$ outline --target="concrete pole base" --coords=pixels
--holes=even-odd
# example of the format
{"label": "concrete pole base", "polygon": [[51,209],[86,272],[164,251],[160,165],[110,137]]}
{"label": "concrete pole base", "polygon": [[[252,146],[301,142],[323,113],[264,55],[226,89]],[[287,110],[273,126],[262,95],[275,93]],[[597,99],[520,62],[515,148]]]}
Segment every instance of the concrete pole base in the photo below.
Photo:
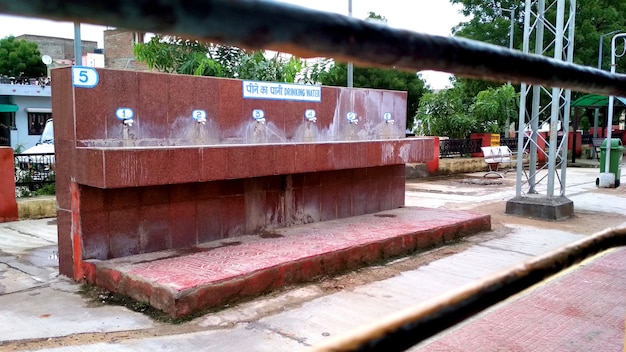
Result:
{"label": "concrete pole base", "polygon": [[506,202],[506,214],[518,215],[522,216],[542,219],[547,220],[561,220],[566,219],[574,215],[574,206],[572,201],[563,196],[550,198],[543,196],[528,196],[524,197],[516,197]]}
{"label": "concrete pole base", "polygon": [[614,173],[608,173],[604,172],[606,173],[600,173],[599,177],[596,182],[599,188],[616,188],[616,178]]}

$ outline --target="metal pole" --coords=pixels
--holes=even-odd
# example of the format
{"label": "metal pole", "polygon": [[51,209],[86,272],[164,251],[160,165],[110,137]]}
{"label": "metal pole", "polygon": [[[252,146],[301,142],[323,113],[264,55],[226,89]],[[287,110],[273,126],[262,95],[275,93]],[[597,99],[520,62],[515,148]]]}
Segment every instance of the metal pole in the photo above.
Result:
{"label": "metal pole", "polygon": [[78,22],[74,22],[74,54],[75,58],[74,63],[75,66],[79,66],[82,65],[82,45],[80,23]]}
{"label": "metal pole", "polygon": [[[353,88],[353,66],[352,62],[348,62],[347,67],[347,87],[351,88],[352,86]],[[349,17],[352,17],[352,0],[348,0],[348,13]]]}
{"label": "metal pole", "polygon": [[510,13],[510,23],[509,42],[509,49],[513,50],[514,38],[514,34],[515,14],[515,9],[513,8],[507,11],[511,12]]}
{"label": "metal pole", "polygon": [[[550,130],[548,160],[548,169],[547,196],[551,199],[554,195],[554,187],[557,152],[558,130],[558,125],[560,108],[561,92],[561,88],[552,88],[552,98],[550,124]],[[565,7],[564,0],[557,0],[557,15],[555,27],[556,32],[555,37],[554,58],[557,60],[562,60],[563,52],[564,9]],[[562,126],[564,130],[568,126]],[[566,134],[562,138],[567,139]]]}
{"label": "metal pole", "polygon": [[[530,144],[529,184],[529,188],[528,193],[533,194],[538,193],[535,189],[536,185],[536,181],[538,154],[539,153],[545,154],[545,150],[538,150],[538,142],[539,138],[538,134],[540,113],[541,86],[537,85],[533,85],[532,109],[531,114],[531,129],[532,133],[530,137],[532,141]],[[537,3],[537,19],[535,45],[535,54],[539,55],[543,55],[543,43],[545,24],[545,0],[539,0]]]}
{"label": "metal pole", "polygon": [[[527,83],[522,83],[520,89],[520,102],[518,120],[518,138],[516,186],[516,197],[522,197],[522,185],[524,172],[523,171],[523,158],[525,150],[524,139],[526,132],[525,133],[526,115],[526,100],[529,90]],[[524,23],[522,49],[523,53],[528,54],[530,45],[530,28],[531,6],[531,0],[526,0],[524,16]]]}
{"label": "metal pole", "polygon": [[[614,31],[601,35],[599,39],[598,60],[598,69],[602,70],[603,48],[603,41],[606,36],[621,32],[621,30],[614,30]],[[594,127],[593,138],[597,138],[597,130],[599,122],[599,110],[597,107],[594,112]],[[593,157],[597,157],[595,155],[595,148],[592,149]]]}
{"label": "metal pole", "polygon": [[[593,138],[597,138],[597,131],[599,120],[599,108],[595,108],[594,115],[594,121]],[[604,35],[601,35],[599,41],[598,65],[598,69],[601,69],[602,60],[603,44]],[[595,148],[592,148],[592,153],[594,158],[596,157],[595,153]]]}
{"label": "metal pole", "polygon": [[[604,169],[605,173],[609,173],[610,161],[611,144],[612,130],[612,126],[614,103],[614,96],[610,94],[609,99],[608,110],[607,129],[605,165]],[[615,56],[616,39],[626,37],[626,34],[618,34],[613,36],[611,43],[611,72],[613,75],[616,71],[616,54]],[[600,179],[600,186],[603,187],[602,176]],[[614,176],[617,177],[617,175]]]}
{"label": "metal pole", "polygon": [[[563,144],[564,146],[562,151],[561,180],[560,196],[565,197],[567,168],[567,149],[569,134],[568,136],[571,110],[571,90],[566,88],[564,99],[564,109],[563,124],[565,132]],[[567,44],[566,61],[570,63],[573,62],[574,48],[575,24],[576,4],[576,0],[570,0],[569,14],[569,19],[567,22],[568,27],[567,38]],[[576,129],[573,129],[572,160],[575,161],[576,151],[576,143],[577,133]]]}

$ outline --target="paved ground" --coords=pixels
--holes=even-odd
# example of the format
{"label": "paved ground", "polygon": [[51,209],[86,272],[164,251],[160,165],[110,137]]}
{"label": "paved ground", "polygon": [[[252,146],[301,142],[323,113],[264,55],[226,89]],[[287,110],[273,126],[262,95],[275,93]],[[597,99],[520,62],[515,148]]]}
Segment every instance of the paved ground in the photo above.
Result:
{"label": "paved ground", "polygon": [[[445,247],[362,271],[370,275],[404,265],[402,270],[389,277],[349,284],[360,273],[348,273],[344,277],[330,280],[333,289],[318,283],[300,286],[216,311],[178,325],[158,322],[122,307],[98,304],[79,295],[80,286],[56,275],[56,229],[54,219],[47,219],[0,224],[0,350],[95,351],[217,350],[222,351],[284,351],[305,350],[333,336],[438,295],[451,289],[501,270],[610,226],[626,225],[626,186],[615,189],[597,189],[594,184],[599,170],[570,168],[567,177],[568,187],[567,196],[574,201],[576,217],[562,222],[549,222],[504,215],[504,202],[514,195],[515,176],[511,172],[502,180],[483,182],[480,174],[407,181],[407,205],[437,208],[481,211],[492,215],[493,230]],[[597,257],[484,313],[476,318],[416,347],[415,350],[442,351],[492,351],[577,350],[620,351],[624,348],[624,319],[626,315],[626,279],[622,269],[626,263],[626,250],[618,249]],[[420,258],[425,258],[421,265],[415,264]]]}

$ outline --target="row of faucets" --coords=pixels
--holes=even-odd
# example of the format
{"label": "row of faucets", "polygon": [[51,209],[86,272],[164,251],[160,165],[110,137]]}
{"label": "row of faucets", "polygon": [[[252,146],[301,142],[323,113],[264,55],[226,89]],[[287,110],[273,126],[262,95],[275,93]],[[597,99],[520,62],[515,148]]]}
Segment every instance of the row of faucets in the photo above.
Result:
{"label": "row of faucets", "polygon": [[[134,120],[133,121],[134,114],[133,110],[129,108],[119,108],[116,112],[117,119],[120,119],[125,127],[132,127]],[[205,125],[207,120],[207,113],[203,110],[194,110],[192,113],[192,117],[198,124]],[[252,117],[257,123],[264,124],[266,121],[264,111],[256,108],[252,113]],[[316,111],[311,109],[305,110],[305,119],[309,122],[313,123],[317,122]],[[347,112],[346,118],[350,124],[357,125],[359,121],[356,112]],[[388,124],[394,124],[391,113],[388,112],[383,114],[383,120]]]}

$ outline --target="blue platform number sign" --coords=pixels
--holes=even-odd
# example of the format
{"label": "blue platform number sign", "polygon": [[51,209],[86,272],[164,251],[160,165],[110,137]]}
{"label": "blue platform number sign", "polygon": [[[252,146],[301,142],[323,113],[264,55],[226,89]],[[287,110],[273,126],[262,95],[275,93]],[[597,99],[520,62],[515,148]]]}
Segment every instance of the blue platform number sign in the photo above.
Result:
{"label": "blue platform number sign", "polygon": [[120,120],[128,120],[133,118],[134,116],[134,112],[132,109],[128,108],[118,108],[116,111],[116,117]]}
{"label": "blue platform number sign", "polygon": [[192,115],[193,119],[197,121],[206,121],[206,119],[207,115],[205,110],[193,110]]}
{"label": "blue platform number sign", "polygon": [[259,109],[254,109],[252,113],[253,119],[259,121],[264,121],[264,111]]}
{"label": "blue platform number sign", "polygon": [[354,112],[348,112],[346,116],[346,117],[349,122],[353,122],[357,120],[357,114]]}
{"label": "blue platform number sign", "polygon": [[316,111],[312,109],[307,109],[305,112],[305,118],[310,121],[315,121],[316,119]]}
{"label": "blue platform number sign", "polygon": [[383,115],[383,119],[386,121],[391,121],[392,119],[392,114],[389,112],[385,112]]}
{"label": "blue platform number sign", "polygon": [[98,73],[95,68],[91,67],[79,66],[72,66],[72,74],[73,86],[78,87],[87,88],[91,88],[96,87],[99,81],[99,77]]}

